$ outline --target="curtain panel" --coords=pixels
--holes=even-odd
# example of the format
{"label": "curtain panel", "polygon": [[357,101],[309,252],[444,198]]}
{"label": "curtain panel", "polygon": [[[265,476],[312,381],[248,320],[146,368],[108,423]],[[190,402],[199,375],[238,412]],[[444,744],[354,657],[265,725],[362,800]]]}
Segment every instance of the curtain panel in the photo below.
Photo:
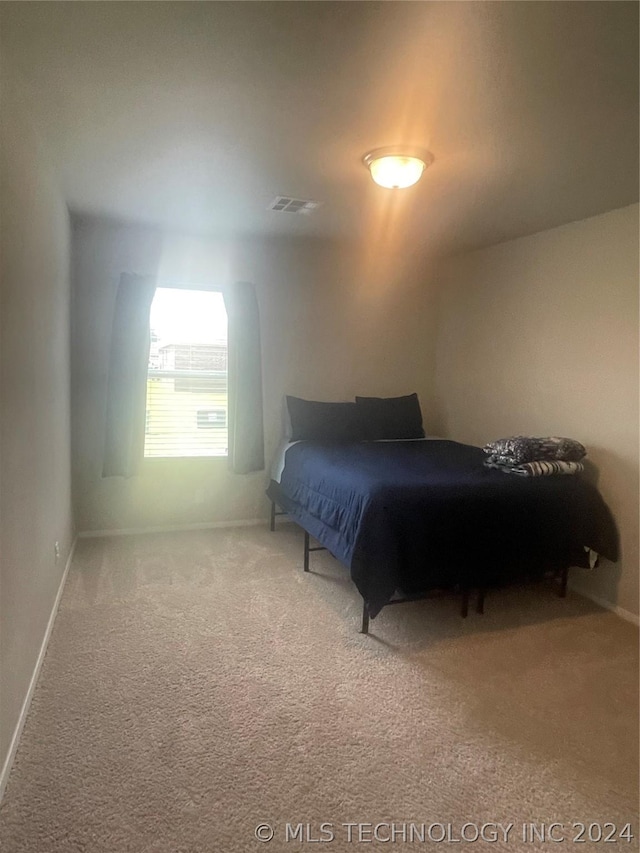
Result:
{"label": "curtain panel", "polygon": [[113,320],[109,364],[105,441],[103,467],[103,477],[116,476],[131,477],[136,473],[144,453],[147,375],[150,343],[150,311],[157,281],[151,277],[123,274],[119,281]]}
{"label": "curtain panel", "polygon": [[223,291],[228,320],[228,410],[229,466],[233,472],[243,474],[261,470],[265,468],[264,447],[261,340],[258,302],[253,284],[248,282],[236,282]]}

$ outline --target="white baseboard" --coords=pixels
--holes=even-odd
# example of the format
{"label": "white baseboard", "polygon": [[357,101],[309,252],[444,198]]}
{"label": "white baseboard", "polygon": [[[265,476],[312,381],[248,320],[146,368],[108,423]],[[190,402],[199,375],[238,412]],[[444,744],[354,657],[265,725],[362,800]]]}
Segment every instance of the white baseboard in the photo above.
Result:
{"label": "white baseboard", "polygon": [[72,543],[45,631],[44,635],[25,697],[20,712],[3,766],[0,775],[0,803],[2,800],[16,753],[43,662],[45,657],[48,645],[68,574],[75,550],[77,540],[77,536]]}
{"label": "white baseboard", "polygon": [[600,606],[612,612],[621,618],[634,624],[640,627],[640,616],[637,615],[609,601],[576,586],[570,585],[570,588],[575,592],[591,600]]}
{"label": "white baseboard", "polygon": [[234,520],[172,525],[148,527],[96,530],[78,532],[78,538],[91,538],[161,533],[215,529],[254,526],[263,525],[268,528],[269,519],[265,517],[256,519]]}

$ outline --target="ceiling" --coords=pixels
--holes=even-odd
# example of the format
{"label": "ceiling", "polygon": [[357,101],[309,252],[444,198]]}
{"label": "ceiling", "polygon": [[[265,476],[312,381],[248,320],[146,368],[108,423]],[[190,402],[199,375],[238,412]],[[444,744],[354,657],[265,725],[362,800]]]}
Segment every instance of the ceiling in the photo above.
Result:
{"label": "ceiling", "polygon": [[[32,120],[42,132],[71,210],[216,235],[303,234],[345,238],[394,236],[434,250],[454,251],[486,245],[627,205],[638,200],[638,5],[634,2],[69,2],[1,3],[3,74],[17,78]],[[369,149],[398,143],[429,148],[436,159],[417,186],[407,190],[386,190],[374,185],[360,159]],[[266,206],[277,194],[321,201],[320,209],[310,217],[269,211]]]}

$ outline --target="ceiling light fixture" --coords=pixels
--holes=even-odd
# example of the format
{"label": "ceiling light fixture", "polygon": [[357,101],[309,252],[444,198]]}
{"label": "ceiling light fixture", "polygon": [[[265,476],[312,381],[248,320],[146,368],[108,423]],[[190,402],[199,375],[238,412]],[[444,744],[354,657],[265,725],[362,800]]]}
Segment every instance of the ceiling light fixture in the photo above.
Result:
{"label": "ceiling light fixture", "polygon": [[413,185],[420,179],[425,169],[433,162],[434,158],[430,152],[418,149],[410,149],[398,147],[390,147],[376,149],[366,154],[363,159],[364,164],[369,168],[373,180],[379,185],[386,188],[405,188]]}

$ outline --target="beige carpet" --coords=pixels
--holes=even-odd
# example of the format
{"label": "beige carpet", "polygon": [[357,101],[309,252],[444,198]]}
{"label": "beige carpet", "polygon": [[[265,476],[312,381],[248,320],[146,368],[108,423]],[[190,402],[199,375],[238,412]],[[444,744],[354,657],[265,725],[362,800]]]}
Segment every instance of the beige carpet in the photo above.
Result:
{"label": "beige carpet", "polygon": [[[486,615],[460,620],[456,599],[442,599],[388,608],[371,624],[375,637],[358,635],[359,600],[340,565],[324,552],[311,555],[313,574],[302,574],[302,532],[286,523],[275,532],[249,528],[80,542],[0,815],[0,850],[7,853],[147,853],[319,850],[319,845],[285,840],[286,824],[310,823],[309,837],[318,837],[321,820],[336,837],[326,850],[440,848],[438,824],[451,824],[450,838],[459,836],[463,824],[513,823],[506,842],[475,841],[472,849],[528,850],[542,845],[522,842],[522,822],[563,822],[569,848],[573,821],[634,823],[632,844],[578,846],[574,849],[638,849],[637,633],[634,627],[574,595],[563,601],[546,585],[489,594]],[[342,827],[346,823],[396,824],[395,844],[385,841],[391,829],[380,827],[377,842],[368,843],[371,830]],[[254,828],[263,821],[272,824],[276,837],[267,845],[254,839]],[[433,839],[420,843],[422,823]]]}

